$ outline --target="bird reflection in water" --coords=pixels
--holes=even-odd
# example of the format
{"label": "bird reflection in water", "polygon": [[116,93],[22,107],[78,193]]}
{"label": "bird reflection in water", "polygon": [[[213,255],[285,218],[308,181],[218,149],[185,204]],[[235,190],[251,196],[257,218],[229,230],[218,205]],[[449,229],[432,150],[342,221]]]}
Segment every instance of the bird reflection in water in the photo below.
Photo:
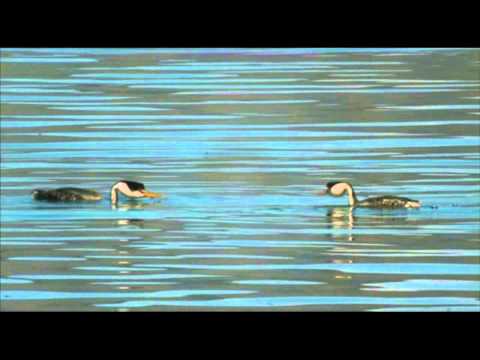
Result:
{"label": "bird reflection in water", "polygon": [[[336,229],[348,229],[349,232],[345,240],[353,241],[353,236],[350,230],[351,230],[352,230],[355,222],[355,218],[353,214],[354,209],[351,207],[337,207],[333,208],[328,208],[326,216],[329,222],[331,228]],[[346,259],[344,256],[340,258],[335,258],[330,262],[337,264],[352,264],[354,260],[350,259]],[[333,276],[335,280],[352,280],[352,276],[347,274],[337,274]],[[333,250],[339,250],[343,249],[343,247],[334,247]]]}
{"label": "bird reflection in water", "polygon": [[[353,213],[354,209],[351,207],[337,207],[333,208],[328,208],[326,216],[330,224],[330,227],[334,229],[347,229],[352,230],[354,225],[355,219]],[[348,237],[348,241],[353,241],[353,237],[351,232],[349,232]]]}
{"label": "bird reflection in water", "polygon": [[[119,211],[124,211],[144,209],[152,206],[152,204],[145,203],[132,200],[121,204],[112,204],[112,209]],[[134,218],[126,219],[120,219],[116,221],[116,225],[127,226],[135,226],[140,228],[144,228],[145,223],[143,219]]]}
{"label": "bird reflection in water", "polygon": [[139,228],[143,228],[145,224],[144,220],[142,219],[120,219],[116,221],[117,225],[128,226],[135,226]]}
{"label": "bird reflection in water", "polygon": [[155,206],[155,204],[136,201],[137,200],[130,200],[120,204],[112,204],[112,209],[120,211],[136,210],[141,209],[151,208]]}
{"label": "bird reflection in water", "polygon": [[[118,274],[119,275],[123,276],[131,274],[131,270],[129,268],[133,265],[129,259],[131,255],[131,249],[128,244],[132,241],[136,241],[137,238],[128,236],[120,236],[119,242],[114,255],[118,259],[112,259],[115,265],[119,267]],[[133,210],[141,210],[153,206],[151,204],[140,202],[133,199],[129,199],[123,203],[112,203],[112,209],[121,212],[127,212]],[[117,219],[113,221],[117,226],[129,228],[132,227],[143,229],[145,225],[145,220],[138,218],[126,218],[122,219]],[[117,290],[122,291],[130,291],[133,287],[127,279],[124,283],[120,282],[112,282],[112,286]],[[117,311],[127,312],[130,309],[119,308]],[[145,240],[142,236],[140,239]]]}
{"label": "bird reflection in water", "polygon": [[337,207],[328,209],[327,213],[327,217],[329,220],[333,228],[347,228],[352,229],[354,224],[353,208],[349,207]]}

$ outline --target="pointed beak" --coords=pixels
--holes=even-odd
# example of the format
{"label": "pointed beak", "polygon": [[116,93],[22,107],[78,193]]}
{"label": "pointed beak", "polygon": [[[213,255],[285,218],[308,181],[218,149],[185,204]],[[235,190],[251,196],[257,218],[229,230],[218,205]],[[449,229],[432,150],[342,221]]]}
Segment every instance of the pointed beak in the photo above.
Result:
{"label": "pointed beak", "polygon": [[322,190],[320,191],[315,191],[314,194],[322,196],[323,195],[327,195],[328,193],[328,191],[326,190]]}
{"label": "pointed beak", "polygon": [[162,196],[162,194],[157,193],[144,190],[142,192],[144,196],[144,197],[151,198],[158,198]]}

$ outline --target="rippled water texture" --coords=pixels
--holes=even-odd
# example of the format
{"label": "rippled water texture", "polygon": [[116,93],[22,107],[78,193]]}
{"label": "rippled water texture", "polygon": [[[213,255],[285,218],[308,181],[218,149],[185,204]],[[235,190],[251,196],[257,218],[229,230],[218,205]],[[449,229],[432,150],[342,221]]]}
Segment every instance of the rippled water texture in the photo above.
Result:
{"label": "rippled water texture", "polygon": [[[54,311],[265,310],[479,311],[480,307],[480,196],[479,152],[480,140],[480,49],[2,49],[1,62],[1,309]],[[81,185],[108,194],[111,185],[120,178],[144,182],[149,190],[166,193],[165,198],[134,201],[121,200],[119,208],[112,208],[107,199],[97,203],[68,204],[33,202],[30,195],[31,189]],[[326,182],[341,179],[354,183],[358,197],[391,194],[422,200],[423,208],[398,210],[348,209],[346,198],[320,197],[312,193],[323,188]]]}

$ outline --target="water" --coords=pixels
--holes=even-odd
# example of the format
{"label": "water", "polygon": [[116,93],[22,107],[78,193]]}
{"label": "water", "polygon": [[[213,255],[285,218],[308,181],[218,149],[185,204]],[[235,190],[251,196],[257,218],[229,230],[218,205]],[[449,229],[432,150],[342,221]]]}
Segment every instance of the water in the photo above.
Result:
{"label": "water", "polygon": [[[2,49],[1,58],[1,309],[53,311],[315,310],[328,311],[480,311],[480,152],[480,49]],[[30,196],[32,188],[72,186],[87,187],[107,194],[113,182],[122,179],[141,181],[151,190],[166,194],[166,198],[135,201],[121,200],[119,208],[112,208],[109,202],[70,204],[35,203]],[[346,208],[347,198],[317,197],[312,192],[323,189],[326,182],[341,179],[354,183],[358,197],[391,194],[422,200],[422,209],[379,210]]]}

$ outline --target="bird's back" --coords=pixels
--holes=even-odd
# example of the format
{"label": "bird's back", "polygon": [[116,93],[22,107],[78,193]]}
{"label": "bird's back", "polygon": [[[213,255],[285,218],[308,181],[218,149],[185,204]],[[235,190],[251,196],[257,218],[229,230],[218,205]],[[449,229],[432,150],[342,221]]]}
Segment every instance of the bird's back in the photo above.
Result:
{"label": "bird's back", "polygon": [[410,199],[405,197],[389,196],[382,196],[376,197],[368,198],[359,202],[356,206],[363,207],[367,207],[390,208],[401,208],[399,207],[408,208],[413,208],[420,207],[420,201]]}
{"label": "bird's back", "polygon": [[92,201],[101,200],[102,198],[101,194],[93,190],[69,187],[53,189],[50,190],[36,189],[32,192],[32,196],[35,200],[56,201],[77,201],[81,200]]}

